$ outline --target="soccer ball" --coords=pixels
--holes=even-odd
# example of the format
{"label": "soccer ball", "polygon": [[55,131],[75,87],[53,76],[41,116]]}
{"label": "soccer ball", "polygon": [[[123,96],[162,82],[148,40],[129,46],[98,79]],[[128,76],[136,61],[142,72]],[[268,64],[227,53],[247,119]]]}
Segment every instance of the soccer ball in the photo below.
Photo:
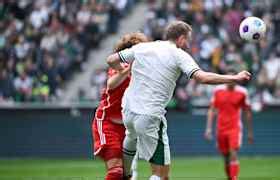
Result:
{"label": "soccer ball", "polygon": [[246,17],[241,23],[239,27],[239,29],[240,37],[245,40],[251,42],[257,42],[265,36],[266,28],[266,26],[264,22],[260,18],[256,17]]}

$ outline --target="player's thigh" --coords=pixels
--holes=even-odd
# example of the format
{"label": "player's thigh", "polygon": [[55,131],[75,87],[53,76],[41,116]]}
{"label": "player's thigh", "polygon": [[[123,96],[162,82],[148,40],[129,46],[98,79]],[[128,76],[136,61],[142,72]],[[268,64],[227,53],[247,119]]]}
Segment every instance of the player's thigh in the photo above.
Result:
{"label": "player's thigh", "polygon": [[138,115],[134,125],[135,126],[134,129],[136,130],[137,138],[137,150],[140,158],[144,159],[148,161],[149,161],[153,154],[153,153],[156,149],[158,142],[158,137],[159,137],[157,132],[159,131],[160,127],[159,128],[160,120],[158,119],[153,119],[155,118],[150,116],[144,115]]}
{"label": "player's thigh", "polygon": [[217,147],[220,153],[224,155],[227,155],[228,154],[230,149],[229,142],[229,138],[228,134],[218,133],[217,136]]}
{"label": "player's thigh", "polygon": [[121,151],[126,129],[125,129],[124,125],[121,124],[117,124],[112,122],[108,119],[106,123],[104,121],[104,125],[102,126],[102,130],[104,134],[105,138],[105,142],[104,147],[108,149],[108,148],[115,149],[120,149],[120,151]]}
{"label": "player's thigh", "polygon": [[122,148],[123,140],[125,136],[125,129],[123,125],[117,124],[112,123],[110,120],[107,119],[102,122],[102,134],[100,135],[99,136],[99,143],[96,144],[98,141],[97,137],[96,139],[95,137],[95,149],[98,149],[98,153],[95,154],[98,155],[105,161],[107,161],[114,158],[121,159],[122,157]]}
{"label": "player's thigh", "polygon": [[107,169],[110,169],[114,167],[121,167],[122,165],[122,145],[125,134],[124,135],[125,129],[123,125],[115,124],[109,121],[107,121],[105,126],[103,128],[104,136],[105,134],[106,143],[102,145],[102,147],[100,151],[97,155],[98,156],[105,162]]}
{"label": "player's thigh", "polygon": [[240,148],[242,144],[242,133],[241,131],[237,131],[232,133],[229,135],[229,149],[232,151],[238,151]]}
{"label": "player's thigh", "polygon": [[138,114],[135,118],[134,128],[139,136],[145,135],[149,135],[149,136],[157,138],[157,133],[154,132],[157,132],[159,130],[161,121],[159,117],[146,115]]}
{"label": "player's thigh", "polygon": [[136,114],[128,110],[123,110],[122,114],[123,116],[123,122],[126,129],[125,134],[128,137],[132,139],[136,139],[137,137],[136,131],[135,128],[135,124],[134,126],[135,122]]}
{"label": "player's thigh", "polygon": [[[94,152],[95,155],[98,155],[101,150],[107,145],[112,146],[112,145],[120,147],[119,145],[121,144],[120,140],[120,134],[116,134],[116,136],[114,135],[115,133],[115,129],[112,124],[108,119],[100,120],[94,119],[92,127],[93,138]],[[125,130],[123,126],[122,125],[123,131]]]}
{"label": "player's thigh", "polygon": [[154,164],[161,165],[166,165],[170,164],[170,151],[167,133],[167,126],[166,121],[164,117],[160,117],[143,115],[139,115],[135,124],[135,128],[137,132],[138,137],[138,141],[137,148],[139,155],[139,157],[144,159]]}

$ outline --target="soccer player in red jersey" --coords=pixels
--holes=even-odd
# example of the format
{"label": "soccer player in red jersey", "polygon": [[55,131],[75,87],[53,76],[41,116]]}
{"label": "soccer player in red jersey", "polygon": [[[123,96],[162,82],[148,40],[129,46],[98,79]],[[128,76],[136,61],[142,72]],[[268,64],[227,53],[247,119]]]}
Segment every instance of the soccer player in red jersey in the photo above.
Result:
{"label": "soccer player in red jersey", "polygon": [[[225,163],[225,169],[227,176],[229,180],[237,180],[239,172],[239,163],[237,155],[239,148],[241,147],[242,135],[241,110],[244,110],[246,117],[248,132],[248,140],[249,144],[253,144],[252,118],[251,110],[247,90],[243,87],[238,85],[232,84],[225,85],[220,85],[216,87],[213,94],[208,112],[207,127],[206,125],[205,137],[208,141],[212,139],[212,127],[214,119],[215,113],[217,111],[217,129],[216,133],[217,137],[217,146],[219,150],[224,157]],[[232,74],[235,72],[231,69],[228,74]]]}
{"label": "soccer player in red jersey", "polygon": [[[96,110],[95,116],[92,124],[92,128],[94,141],[94,155],[96,155],[103,159],[105,163],[107,171],[106,180],[123,180],[122,146],[123,140],[125,136],[125,128],[122,121],[121,106],[121,101],[124,93],[129,84],[130,80],[130,65],[126,64],[122,64],[124,68],[123,71],[117,71],[110,68],[109,67],[108,74],[107,84],[102,93],[100,104]],[[129,48],[136,44],[143,42],[147,42],[148,38],[144,34],[140,33],[133,33],[125,35],[118,43],[113,51],[118,52],[127,48]]]}

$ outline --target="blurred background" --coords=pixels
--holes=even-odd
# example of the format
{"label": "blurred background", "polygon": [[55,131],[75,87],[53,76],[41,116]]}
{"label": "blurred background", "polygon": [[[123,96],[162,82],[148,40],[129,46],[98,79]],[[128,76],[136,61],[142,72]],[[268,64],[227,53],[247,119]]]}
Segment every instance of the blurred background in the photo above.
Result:
{"label": "blurred background", "polygon": [[[233,67],[237,70],[249,70],[253,75],[253,79],[248,84],[244,84],[248,89],[254,113],[255,144],[251,146],[247,145],[245,141],[240,153],[246,156],[280,156],[280,123],[279,119],[280,97],[280,6],[279,0],[97,0],[0,0],[0,140],[1,144],[0,153],[1,158],[33,157],[38,158],[92,158],[91,120],[100,98],[100,92],[106,81],[106,67],[105,58],[111,53],[115,43],[124,33],[139,31],[143,32],[153,40],[160,40],[165,26],[171,21],[178,19],[187,22],[193,26],[193,36],[190,52],[197,62],[204,70],[223,73],[229,68]],[[194,81],[187,82],[186,78],[183,74],[178,81],[174,96],[168,105],[169,134],[172,153],[176,156],[196,155],[200,156],[217,155],[214,142],[210,143],[203,141],[203,133],[206,121],[206,112],[214,86],[199,85]],[[238,32],[240,21],[249,16],[256,16],[262,18],[267,26],[267,33],[266,38],[255,44],[243,42],[240,38]]]}

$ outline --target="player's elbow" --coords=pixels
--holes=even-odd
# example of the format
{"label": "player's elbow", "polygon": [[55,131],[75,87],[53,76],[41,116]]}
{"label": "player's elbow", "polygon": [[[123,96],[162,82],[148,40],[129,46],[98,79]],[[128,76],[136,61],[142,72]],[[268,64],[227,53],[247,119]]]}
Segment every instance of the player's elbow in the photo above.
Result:
{"label": "player's elbow", "polygon": [[207,84],[211,82],[209,77],[207,73],[208,72],[201,71],[203,70],[199,70],[193,74],[193,79],[194,79],[199,83],[203,84]]}
{"label": "player's elbow", "polygon": [[114,63],[114,57],[115,56],[111,55],[107,57],[106,61],[109,66],[112,66]]}
{"label": "player's elbow", "polygon": [[196,81],[202,84],[210,84],[211,81],[206,77],[199,77],[201,78],[197,78]]}

